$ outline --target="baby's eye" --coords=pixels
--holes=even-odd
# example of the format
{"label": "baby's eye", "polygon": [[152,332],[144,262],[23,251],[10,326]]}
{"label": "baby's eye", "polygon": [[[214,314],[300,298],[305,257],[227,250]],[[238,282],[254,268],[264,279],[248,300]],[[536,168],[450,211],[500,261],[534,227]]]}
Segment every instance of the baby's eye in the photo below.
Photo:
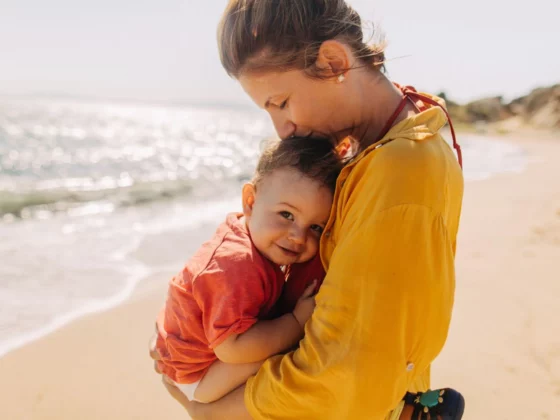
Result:
{"label": "baby's eye", "polygon": [[289,212],[285,211],[281,211],[279,214],[284,218],[288,220],[292,221],[294,220],[294,216]]}
{"label": "baby's eye", "polygon": [[324,229],[319,225],[313,225],[309,228],[320,235],[322,234]]}
{"label": "baby's eye", "polygon": [[287,107],[288,99],[287,99],[285,100],[278,106],[281,110],[285,109],[286,105]]}

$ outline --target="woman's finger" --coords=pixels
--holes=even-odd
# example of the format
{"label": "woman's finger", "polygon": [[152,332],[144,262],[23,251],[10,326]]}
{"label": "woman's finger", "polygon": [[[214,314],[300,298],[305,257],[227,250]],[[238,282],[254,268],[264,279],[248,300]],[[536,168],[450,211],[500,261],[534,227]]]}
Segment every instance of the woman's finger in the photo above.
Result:
{"label": "woman's finger", "polygon": [[154,335],[150,341],[150,345],[149,352],[151,358],[156,361],[161,359],[161,358],[156,348],[156,345],[157,335]]}
{"label": "woman's finger", "polygon": [[160,372],[158,365],[158,362],[161,358],[156,348],[156,344],[158,336],[157,327],[157,323],[156,326],[156,331],[152,337],[151,338],[149,344],[149,351],[150,359],[151,357],[154,361],[154,369],[156,373],[161,374],[161,370]]}

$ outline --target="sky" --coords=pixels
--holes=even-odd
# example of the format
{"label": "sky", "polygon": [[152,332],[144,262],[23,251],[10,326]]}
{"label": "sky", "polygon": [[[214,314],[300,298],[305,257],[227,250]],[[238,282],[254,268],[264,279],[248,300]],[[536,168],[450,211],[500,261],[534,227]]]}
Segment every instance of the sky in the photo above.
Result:
{"label": "sky", "polygon": [[[227,76],[219,63],[216,40],[216,27],[227,0],[0,0],[0,95],[65,95],[203,104],[250,104],[238,84]],[[365,21],[372,22],[385,33],[388,44],[386,54],[389,75],[392,80],[434,93],[444,90],[451,99],[464,102],[486,96],[503,95],[507,100],[528,93],[531,89],[560,82],[560,25],[556,22],[560,12],[560,3],[550,0],[535,0],[517,3],[501,0],[472,0],[460,2],[445,0],[349,0]]]}

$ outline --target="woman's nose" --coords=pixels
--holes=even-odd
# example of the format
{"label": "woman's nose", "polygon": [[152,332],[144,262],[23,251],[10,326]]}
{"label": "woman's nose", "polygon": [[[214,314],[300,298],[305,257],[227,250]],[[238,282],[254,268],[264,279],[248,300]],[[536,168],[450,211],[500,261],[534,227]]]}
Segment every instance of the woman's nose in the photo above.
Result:
{"label": "woman's nose", "polygon": [[291,137],[295,132],[296,126],[289,120],[285,118],[279,116],[277,117],[273,117],[273,123],[276,131],[278,135],[281,139],[285,139]]}

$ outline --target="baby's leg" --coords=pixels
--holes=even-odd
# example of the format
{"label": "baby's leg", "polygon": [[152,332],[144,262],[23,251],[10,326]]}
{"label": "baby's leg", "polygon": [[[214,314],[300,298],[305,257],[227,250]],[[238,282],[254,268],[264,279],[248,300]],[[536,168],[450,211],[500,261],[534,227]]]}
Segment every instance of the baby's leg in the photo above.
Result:
{"label": "baby's leg", "polygon": [[198,385],[194,393],[195,400],[205,403],[209,403],[218,400],[246,382],[248,378],[254,375],[264,362],[259,362],[243,364],[230,364],[219,361],[214,362],[208,371]]}

